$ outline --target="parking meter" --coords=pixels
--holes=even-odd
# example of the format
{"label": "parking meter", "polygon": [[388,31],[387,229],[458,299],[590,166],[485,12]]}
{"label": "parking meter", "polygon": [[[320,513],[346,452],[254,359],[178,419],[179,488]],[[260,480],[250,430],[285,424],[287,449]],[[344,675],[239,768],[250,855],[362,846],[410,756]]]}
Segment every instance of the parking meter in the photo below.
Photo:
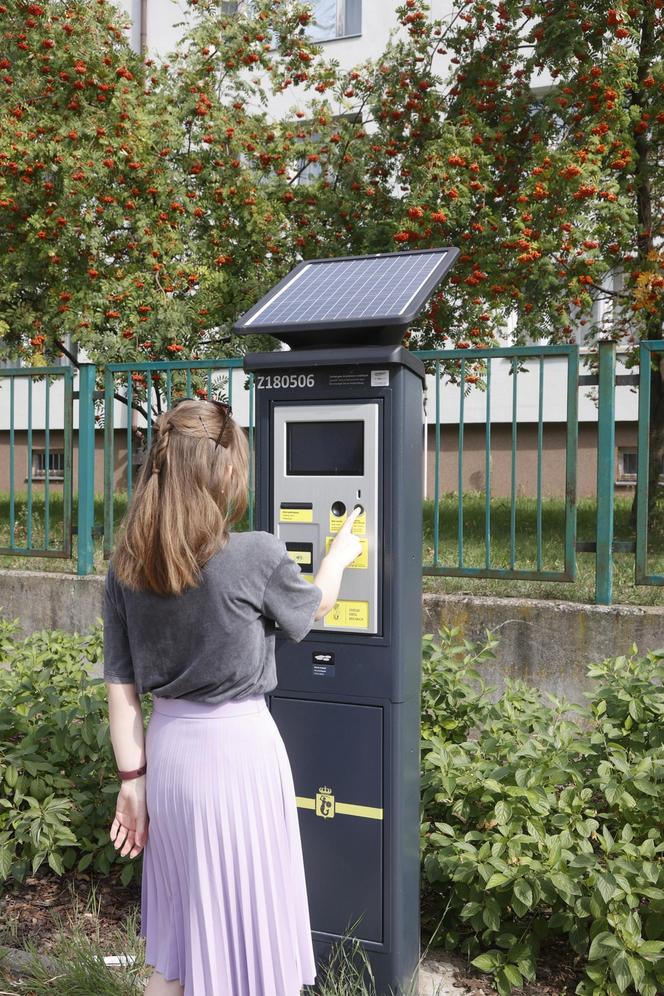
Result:
{"label": "parking meter", "polygon": [[352,529],[361,541],[361,553],[344,572],[337,603],[299,644],[277,637],[278,682],[269,706],[285,743],[293,771],[304,856],[314,945],[319,965],[328,957],[331,946],[348,933],[360,940],[371,964],[378,993],[405,992],[419,961],[419,773],[423,466],[424,432],[423,407],[424,367],[400,344],[403,334],[455,261],[458,249],[446,249],[302,262],[236,323],[235,332],[251,335],[270,332],[292,348],[246,355],[244,365],[253,375],[256,397],[256,528],[277,534],[308,581],[312,581],[337,531],[356,506],[362,507]]}

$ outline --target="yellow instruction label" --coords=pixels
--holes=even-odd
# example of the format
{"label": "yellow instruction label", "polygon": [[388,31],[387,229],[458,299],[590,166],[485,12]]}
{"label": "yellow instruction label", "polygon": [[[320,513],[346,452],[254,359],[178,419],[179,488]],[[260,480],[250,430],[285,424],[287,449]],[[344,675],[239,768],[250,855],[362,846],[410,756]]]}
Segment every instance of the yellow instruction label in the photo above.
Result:
{"label": "yellow instruction label", "polygon": [[306,574],[302,573],[301,576],[303,579],[311,583],[313,583],[314,579],[314,575],[310,574]]}
{"label": "yellow instruction label", "polygon": [[[360,555],[347,566],[350,568],[357,568],[364,569],[368,568],[368,539],[364,538],[360,540],[362,549]],[[333,536],[326,536],[326,554],[328,553],[332,542],[334,538]]]}
{"label": "yellow instruction label", "polygon": [[[329,529],[330,533],[335,534],[339,531],[348,517],[346,513],[341,516],[337,516],[330,512],[329,521]],[[362,536],[366,534],[366,513],[361,513],[355,520],[352,527],[352,534]]]}
{"label": "yellow instruction label", "polygon": [[305,551],[295,550],[288,550],[289,555],[292,560],[299,565],[304,564],[311,564],[312,556],[311,552],[304,550]]}
{"label": "yellow instruction label", "polygon": [[324,618],[325,625],[361,629],[366,629],[369,625],[369,603],[365,601],[338,600],[330,611]]}
{"label": "yellow instruction label", "polygon": [[313,523],[313,508],[281,507],[279,511],[279,521],[285,523]]}

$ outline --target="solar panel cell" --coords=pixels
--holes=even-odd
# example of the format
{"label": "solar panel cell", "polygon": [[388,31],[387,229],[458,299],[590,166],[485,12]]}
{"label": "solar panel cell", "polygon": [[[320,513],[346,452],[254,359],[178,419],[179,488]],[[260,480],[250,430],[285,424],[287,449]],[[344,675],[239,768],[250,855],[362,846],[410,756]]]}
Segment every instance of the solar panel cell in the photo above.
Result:
{"label": "solar panel cell", "polygon": [[454,248],[447,248],[354,257],[307,261],[300,264],[236,323],[235,331],[247,334],[265,332],[273,334],[285,332],[309,331],[339,329],[356,329],[379,326],[394,330],[405,329],[413,320],[437,285],[452,265],[459,251]]}

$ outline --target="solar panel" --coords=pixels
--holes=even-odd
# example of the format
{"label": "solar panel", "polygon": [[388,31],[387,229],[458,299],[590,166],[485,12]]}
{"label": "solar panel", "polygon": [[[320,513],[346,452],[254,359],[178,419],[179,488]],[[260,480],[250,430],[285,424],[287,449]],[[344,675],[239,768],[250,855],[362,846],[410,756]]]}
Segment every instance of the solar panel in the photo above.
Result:
{"label": "solar panel", "polygon": [[[428,298],[456,260],[458,249],[449,247],[444,249],[421,250],[353,257],[309,260],[299,264],[265,296],[236,322],[233,330],[242,334],[274,334],[294,345],[302,345],[302,333],[314,333],[323,330],[359,330],[363,328],[381,328],[399,336],[417,316]],[[320,335],[307,335],[306,344],[321,344]],[[358,345],[361,338],[356,335],[352,341]]]}

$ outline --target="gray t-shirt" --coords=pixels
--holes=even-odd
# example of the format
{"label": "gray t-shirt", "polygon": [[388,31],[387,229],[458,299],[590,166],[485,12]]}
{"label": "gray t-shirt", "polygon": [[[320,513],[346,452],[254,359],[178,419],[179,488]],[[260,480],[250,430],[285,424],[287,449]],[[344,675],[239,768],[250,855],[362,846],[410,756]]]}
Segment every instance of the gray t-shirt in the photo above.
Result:
{"label": "gray t-shirt", "polygon": [[202,584],[177,595],[163,596],[151,591],[134,591],[120,584],[110,564],[106,579],[104,598],[104,679],[109,682],[134,683],[138,694],[151,693],[168,698],[189,698],[214,703],[270,692],[276,687],[275,642],[275,620],[286,637],[298,642],[309,632],[323,595],[320,588],[304,579],[281,541],[269,532],[231,533],[227,542],[202,568]]}

